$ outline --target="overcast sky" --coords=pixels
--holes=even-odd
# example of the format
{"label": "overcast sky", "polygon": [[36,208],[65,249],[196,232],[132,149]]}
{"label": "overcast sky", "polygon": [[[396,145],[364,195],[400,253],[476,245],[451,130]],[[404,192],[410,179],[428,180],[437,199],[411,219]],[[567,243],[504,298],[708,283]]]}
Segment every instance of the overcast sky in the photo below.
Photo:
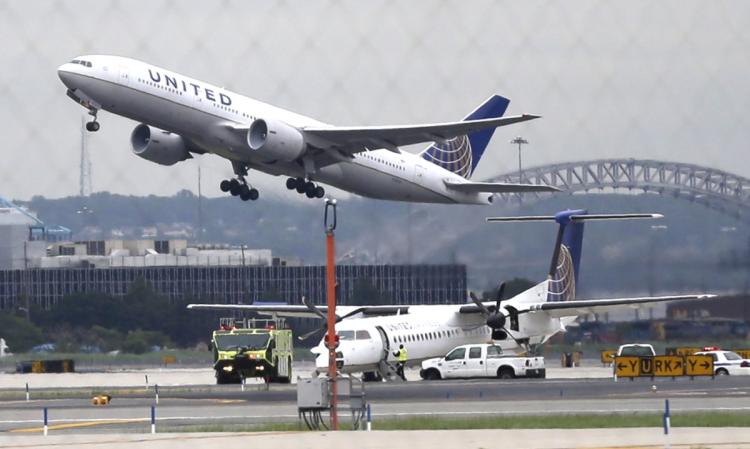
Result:
{"label": "overcast sky", "polygon": [[[475,175],[480,178],[516,169],[517,155],[508,140],[520,133],[531,142],[524,154],[524,165],[613,157],[651,158],[707,165],[750,177],[748,104],[750,97],[750,1],[513,1],[284,1],[103,1],[0,1],[0,37],[3,68],[0,72],[0,119],[3,161],[0,167],[0,195],[23,200],[35,195],[58,197],[78,194],[79,182],[80,125],[84,110],[68,98],[56,74],[56,67],[80,54],[114,54],[140,59],[333,124],[396,124],[459,119],[492,93],[511,98],[509,113],[534,112],[545,118],[498,130]],[[196,191],[198,165],[202,167],[204,195],[219,196],[218,181],[232,174],[229,163],[215,156],[204,156],[168,168],[134,157],[127,141],[135,122],[106,113],[99,114],[102,129],[89,138],[94,190],[139,195],[168,195],[185,188]],[[282,179],[254,173],[250,180],[261,189],[262,199],[298,199],[299,195],[287,193]]]}

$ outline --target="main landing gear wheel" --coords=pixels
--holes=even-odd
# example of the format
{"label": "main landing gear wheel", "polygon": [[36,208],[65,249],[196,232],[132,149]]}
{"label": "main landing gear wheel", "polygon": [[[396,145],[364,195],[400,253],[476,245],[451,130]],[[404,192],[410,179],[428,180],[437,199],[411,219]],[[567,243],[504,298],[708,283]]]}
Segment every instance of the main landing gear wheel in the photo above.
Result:
{"label": "main landing gear wheel", "polygon": [[90,122],[87,122],[86,125],[86,130],[90,132],[95,132],[99,130],[100,129],[100,125],[98,122],[94,121]]}
{"label": "main landing gear wheel", "polygon": [[305,195],[309,198],[315,198],[315,192],[316,188],[315,184],[311,182],[307,182],[305,185]]}
{"label": "main landing gear wheel", "polygon": [[305,194],[309,198],[323,198],[325,195],[325,189],[322,187],[317,185],[311,181],[307,181],[303,178],[287,178],[286,185],[287,189],[291,190],[295,190],[301,194]]}
{"label": "main landing gear wheel", "polygon": [[229,192],[234,196],[238,196],[241,192],[242,185],[238,180],[234,179],[233,179],[229,181],[229,187],[230,185]]}
{"label": "main landing gear wheel", "polygon": [[229,180],[222,180],[220,184],[220,190],[223,192],[229,192],[231,187],[231,184]]}
{"label": "main landing gear wheel", "polygon": [[254,188],[250,188],[246,185],[242,185],[241,190],[239,196],[244,201],[252,200],[253,202],[259,198],[259,194],[258,190]]}

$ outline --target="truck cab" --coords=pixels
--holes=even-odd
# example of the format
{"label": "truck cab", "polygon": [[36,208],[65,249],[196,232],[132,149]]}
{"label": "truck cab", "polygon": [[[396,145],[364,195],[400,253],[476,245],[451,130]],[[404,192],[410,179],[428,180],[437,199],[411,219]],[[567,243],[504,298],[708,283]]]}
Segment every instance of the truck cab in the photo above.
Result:
{"label": "truck cab", "polygon": [[648,344],[625,344],[618,347],[617,356],[619,356],[651,357],[655,356],[655,351],[652,345]]}
{"label": "truck cab", "polygon": [[283,320],[256,320],[221,318],[219,329],[213,331],[211,345],[213,351],[214,367],[217,384],[240,383],[246,378],[262,378],[267,382],[290,383],[292,374],[292,356],[293,344],[292,333]]}
{"label": "truck cab", "polygon": [[456,347],[443,357],[424,360],[420,374],[423,379],[434,380],[450,378],[495,377],[507,379],[518,377],[535,377],[544,378],[546,373],[543,357],[521,357],[514,354],[505,354],[500,346],[492,344],[470,344]]}

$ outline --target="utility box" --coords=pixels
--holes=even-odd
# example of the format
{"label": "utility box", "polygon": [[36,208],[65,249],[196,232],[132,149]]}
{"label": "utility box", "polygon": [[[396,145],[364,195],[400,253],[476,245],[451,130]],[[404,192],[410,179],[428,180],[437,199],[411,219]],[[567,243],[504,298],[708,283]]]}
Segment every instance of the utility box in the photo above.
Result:
{"label": "utility box", "polygon": [[299,410],[320,409],[326,409],[330,408],[330,395],[328,377],[319,377],[308,379],[298,379],[297,388],[297,405]]}

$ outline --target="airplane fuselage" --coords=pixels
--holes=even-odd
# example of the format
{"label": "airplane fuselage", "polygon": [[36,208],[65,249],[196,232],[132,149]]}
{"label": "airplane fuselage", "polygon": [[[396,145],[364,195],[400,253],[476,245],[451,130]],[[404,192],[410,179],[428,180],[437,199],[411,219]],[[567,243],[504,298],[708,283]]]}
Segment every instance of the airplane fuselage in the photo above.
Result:
{"label": "airplane fuselage", "polygon": [[464,178],[410,153],[385,150],[364,151],[339,161],[318,167],[310,167],[296,160],[291,162],[269,157],[252,150],[244,139],[238,136],[237,129],[246,128],[259,118],[279,120],[298,128],[326,125],[318,121],[241,95],[223,88],[132,59],[110,56],[87,56],[79,58],[90,64],[68,63],[60,66],[58,74],[74,99],[90,109],[101,109],[181,136],[190,142],[192,153],[214,153],[231,161],[273,175],[281,175],[318,181],[363,196],[380,199],[415,202],[437,203],[487,204],[492,202],[492,195],[488,193],[460,192],[446,187],[445,181],[461,182]]}
{"label": "airplane fuselage", "polygon": [[[408,314],[346,319],[336,325],[336,331],[340,338],[340,344],[337,350],[343,364],[341,372],[357,372],[376,371],[381,361],[393,365],[398,360],[394,352],[403,344],[408,352],[408,364],[417,364],[425,359],[442,356],[458,345],[492,342],[492,329],[486,325],[486,318],[479,314],[457,315],[455,306],[428,305],[430,306],[410,306]],[[556,333],[564,329],[564,323],[559,319],[550,319],[540,315],[528,314],[520,317],[518,331],[512,332],[513,338],[494,342],[507,350],[522,350],[515,340],[524,340],[531,345],[540,344]],[[316,355],[316,369],[320,372],[324,372],[328,362],[327,351],[322,341],[313,351]]]}

